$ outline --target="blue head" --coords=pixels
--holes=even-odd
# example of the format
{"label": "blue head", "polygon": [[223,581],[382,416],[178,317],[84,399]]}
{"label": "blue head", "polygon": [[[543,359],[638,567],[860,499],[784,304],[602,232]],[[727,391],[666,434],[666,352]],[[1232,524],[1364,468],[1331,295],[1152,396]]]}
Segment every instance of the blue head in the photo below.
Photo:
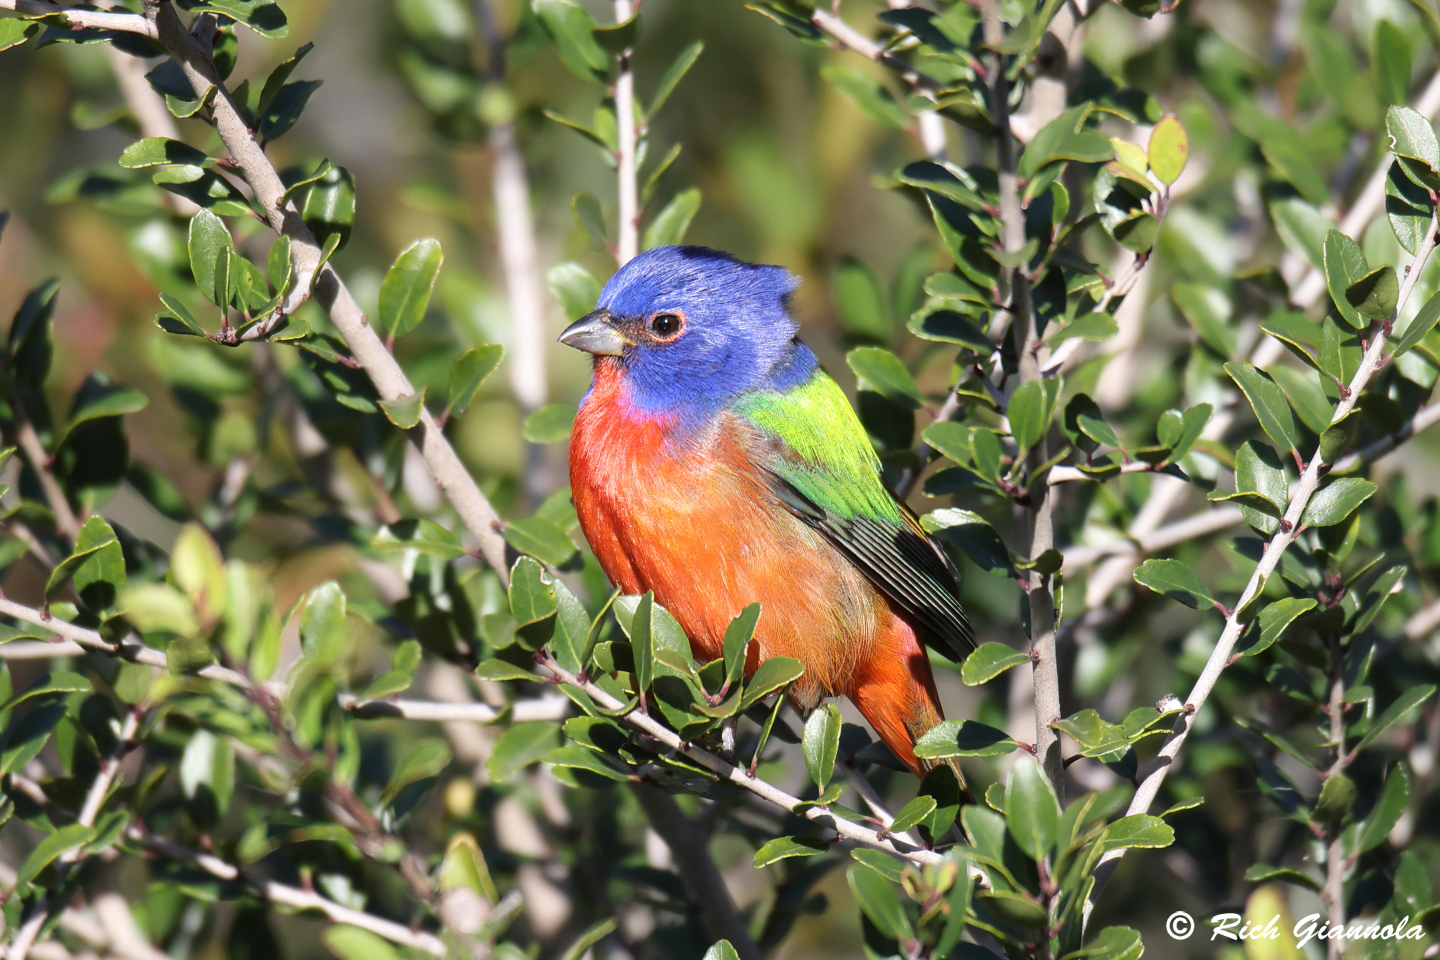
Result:
{"label": "blue head", "polygon": [[725,253],[699,246],[665,246],[646,251],[630,261],[605,284],[595,311],[568,327],[560,341],[600,356],[617,356],[630,382],[632,402],[647,412],[705,413],[721,408],[730,397],[759,387],[785,389],[808,378],[816,363],[812,353],[795,339],[798,325],[789,312],[791,294],[800,281],[780,267],[745,263]]}

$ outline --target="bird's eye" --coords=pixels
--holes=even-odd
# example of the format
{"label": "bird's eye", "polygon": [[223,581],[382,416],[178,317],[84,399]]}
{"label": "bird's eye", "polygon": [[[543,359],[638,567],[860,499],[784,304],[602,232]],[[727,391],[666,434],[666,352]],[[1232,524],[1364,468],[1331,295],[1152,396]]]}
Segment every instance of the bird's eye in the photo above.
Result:
{"label": "bird's eye", "polygon": [[651,318],[649,323],[650,331],[659,339],[673,339],[683,327],[683,319],[680,315],[673,313],[658,313]]}

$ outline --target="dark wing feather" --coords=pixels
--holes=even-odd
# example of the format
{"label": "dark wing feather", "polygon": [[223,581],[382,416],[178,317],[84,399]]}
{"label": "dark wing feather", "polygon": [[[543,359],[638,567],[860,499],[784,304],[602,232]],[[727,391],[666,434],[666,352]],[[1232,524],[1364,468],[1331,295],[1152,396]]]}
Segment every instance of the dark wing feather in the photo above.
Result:
{"label": "dark wing feather", "polygon": [[958,572],[940,547],[920,527],[912,512],[900,502],[904,524],[862,516],[846,519],[824,509],[778,474],[767,471],[769,485],[789,511],[821,534],[854,563],[872,583],[924,627],[924,640],[949,659],[959,662],[975,647],[972,630],[958,597]]}

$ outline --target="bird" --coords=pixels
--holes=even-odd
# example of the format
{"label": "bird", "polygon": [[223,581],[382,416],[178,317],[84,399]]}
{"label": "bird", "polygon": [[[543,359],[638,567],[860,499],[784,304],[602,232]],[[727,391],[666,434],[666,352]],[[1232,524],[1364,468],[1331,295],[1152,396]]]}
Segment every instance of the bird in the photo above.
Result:
{"label": "bird", "polygon": [[926,647],[957,661],[974,646],[973,634],[959,599],[957,569],[940,545],[923,530],[915,514],[884,483],[879,459],[841,387],[799,338],[792,297],[800,281],[782,267],[750,263],[705,246],[675,245],[652,248],[627,261],[604,285],[594,310],[564,329],[560,342],[593,355],[592,382],[580,405],[569,442],[571,490],[580,526],[605,574],[624,594],[652,594],[680,623],[701,661],[720,658],[729,621],[755,600],[762,609],[744,664],[747,675],[770,656],[794,657],[805,667],[789,696],[804,716],[827,697],[848,697],[895,756],[920,777],[936,764],[915,757],[914,742],[944,718]]}

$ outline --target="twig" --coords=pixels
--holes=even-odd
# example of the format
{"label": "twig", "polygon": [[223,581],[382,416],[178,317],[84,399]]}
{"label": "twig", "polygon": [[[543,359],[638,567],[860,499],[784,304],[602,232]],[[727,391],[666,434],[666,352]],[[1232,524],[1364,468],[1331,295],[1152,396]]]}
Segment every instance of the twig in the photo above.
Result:
{"label": "twig", "polygon": [[[1048,473],[1047,478],[1048,483],[1052,485],[1083,480],[1091,480],[1096,478],[1088,476],[1076,467],[1062,466],[1052,467]],[[1153,472],[1159,472],[1163,471],[1163,465],[1150,463],[1145,461],[1132,461],[1121,465],[1119,473],[1126,474]]]}
{"label": "twig", "polygon": [[17,396],[13,404],[16,444],[20,447],[38,478],[47,501],[55,517],[56,530],[62,538],[73,542],[80,529],[80,523],[64,492],[50,467],[50,457],[42,445],[25,408],[23,399]]}
{"label": "twig", "polygon": [[[1238,616],[1278,565],[1284,553],[1299,534],[1304,511],[1319,486],[1324,460],[1318,448],[1293,488],[1281,527],[1271,538],[1247,584],[1226,619],[1225,626],[1174,727],[1138,787],[1126,815],[1147,813],[1186,739],[1195,716],[1201,710],[1227,664],[1244,627]],[[1372,339],[1355,374],[1332,417],[1332,426],[1349,415],[1380,365],[1389,334],[1436,245],[1440,221],[1432,211],[1432,219],[1424,239],[1401,284],[1396,306],[1387,324],[1372,332]],[[1118,848],[1103,855],[1096,869],[1094,886],[1086,903],[1087,919],[1124,851]]]}
{"label": "twig", "polygon": [[631,791],[653,827],[669,848],[674,858],[676,871],[711,940],[728,939],[742,960],[762,960],[763,954],[751,936],[744,918],[735,906],[718,868],[708,852],[707,838],[698,825],[684,814],[671,796],[649,784],[642,782],[631,784]]}
{"label": "twig", "polygon": [[0,0],[0,10],[14,11],[25,17],[37,17],[55,15],[64,16],[73,27],[98,29],[140,34],[156,40],[157,35],[153,24],[141,15],[129,13],[111,13],[89,10],[79,10],[37,0]]}
{"label": "twig", "polygon": [[[382,398],[390,401],[413,395],[414,388],[330,264],[320,267],[321,250],[292,201],[284,201],[285,186],[239,112],[229,92],[219,78],[209,56],[181,22],[172,4],[145,0],[146,17],[152,17],[157,38],[179,64],[197,97],[213,86],[216,91],[212,104],[214,124],[241,174],[252,189],[270,228],[289,237],[296,280],[281,309],[289,316],[311,296],[311,290],[336,325],[356,362],[364,369]],[[499,517],[446,439],[430,412],[422,408],[419,425],[406,432],[420,451],[435,480],[477,543],[482,556],[503,580],[509,579],[504,540],[498,532]]]}
{"label": "twig", "polygon": [[1404,635],[1411,640],[1421,640],[1429,636],[1440,624],[1440,601],[1436,601],[1419,610],[1408,618],[1404,626]]}
{"label": "twig", "polygon": [[39,641],[13,641],[0,646],[0,660],[9,661],[20,661],[49,659],[53,657],[71,657],[81,655],[85,652],[85,648],[76,643],[68,641],[53,642]]}
{"label": "twig", "polygon": [[[618,73],[614,89],[614,96],[617,119],[618,149],[616,154],[618,187],[619,229],[616,257],[619,265],[623,266],[639,252],[639,215],[636,164],[637,141],[634,108],[634,76],[631,63],[632,52],[628,47],[617,56]],[[632,0],[614,0],[615,21],[622,24],[632,16]]]}
{"label": "twig", "polygon": [[401,718],[418,721],[493,723],[504,714],[514,722],[537,720],[558,720],[570,715],[572,705],[568,698],[551,696],[516,701],[504,710],[481,703],[453,703],[396,699],[374,699],[362,701],[352,694],[342,694],[337,698],[341,707],[361,719]]}
{"label": "twig", "polygon": [[[632,711],[617,717],[620,721],[705,767],[725,782],[750,792],[775,805],[834,830],[841,838],[879,849],[921,865],[938,864],[942,858],[939,854],[891,838],[882,839],[877,832],[836,816],[827,809],[819,806],[804,806],[800,799],[759,778],[753,778],[744,770],[699,747],[681,741],[677,734],[660,724],[648,714]],[[548,657],[541,664],[562,681],[578,687],[608,711],[620,711],[624,705],[601,688],[565,670]]]}
{"label": "twig", "polygon": [[222,880],[243,882],[265,901],[297,910],[318,910],[333,922],[359,927],[397,944],[415,949],[437,957],[446,957],[446,946],[440,938],[428,932],[414,930],[398,923],[344,906],[318,894],[272,881],[242,869],[211,854],[191,850],[132,825],[126,832],[127,838],[162,856],[190,863]]}
{"label": "twig", "polygon": [[[48,891],[37,900],[15,934],[6,955],[6,960],[25,960],[41,929],[45,926],[53,911],[58,906],[57,895],[71,869],[87,855],[83,845],[67,851],[57,859],[55,878]],[[138,706],[131,709],[127,715],[114,747],[101,763],[99,769],[86,795],[76,822],[81,826],[93,827],[100,810],[112,787],[121,762],[130,749],[137,732],[143,708]]]}
{"label": "twig", "polygon": [[1341,475],[1349,473],[1364,465],[1380,459],[1419,433],[1440,422],[1440,402],[1419,411],[1397,431],[1341,458],[1331,469],[1331,475]]}

